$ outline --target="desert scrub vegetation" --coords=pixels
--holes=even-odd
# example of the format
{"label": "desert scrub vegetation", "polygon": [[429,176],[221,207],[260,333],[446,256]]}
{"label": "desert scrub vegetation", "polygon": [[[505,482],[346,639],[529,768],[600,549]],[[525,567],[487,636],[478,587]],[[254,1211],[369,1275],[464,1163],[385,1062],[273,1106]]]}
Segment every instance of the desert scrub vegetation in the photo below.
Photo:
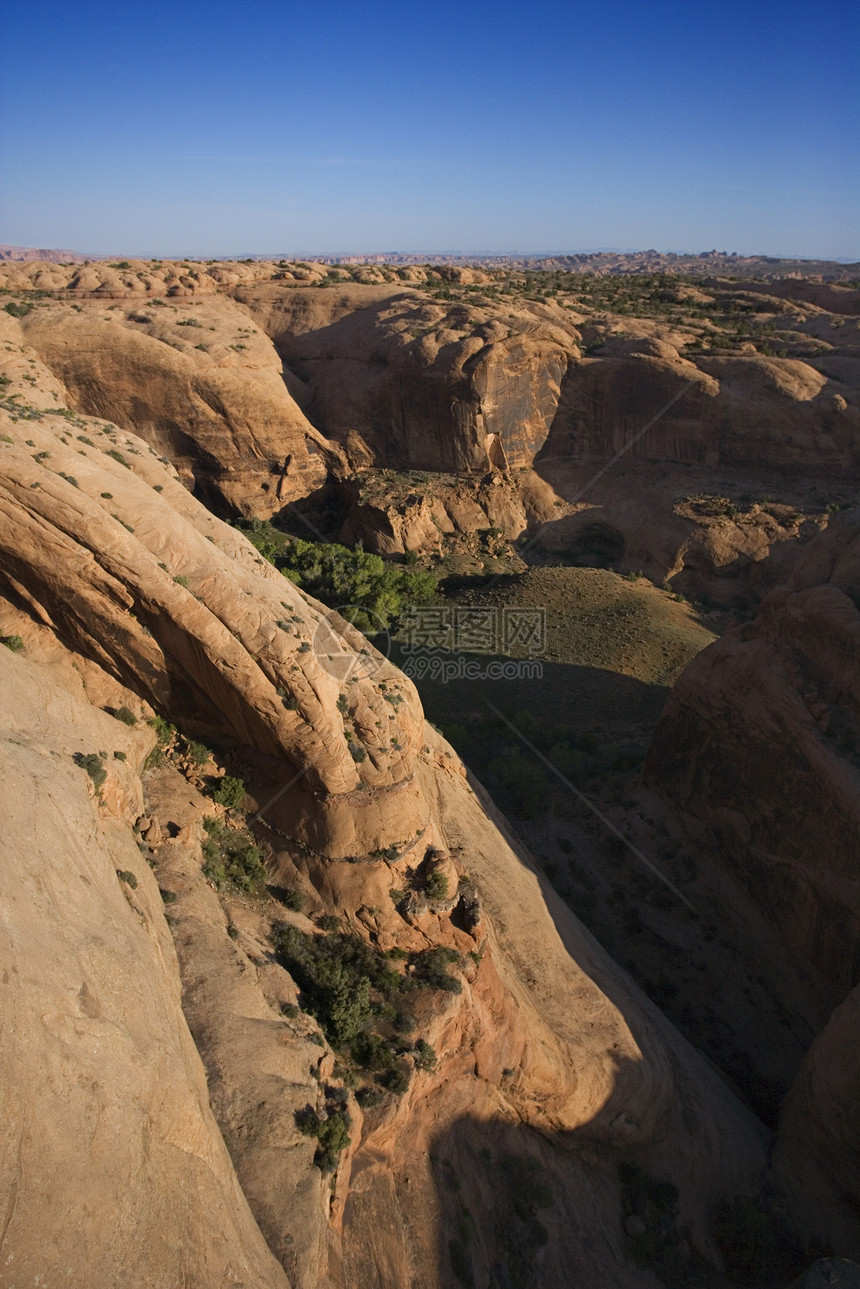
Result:
{"label": "desert scrub vegetation", "polygon": [[[205,766],[213,755],[211,749],[205,744],[182,735],[172,723],[157,714],[147,720],[147,724],[155,731],[158,742],[148,757],[145,769],[163,764],[166,760],[182,757],[199,769]],[[218,785],[223,784],[226,780],[214,780],[209,795],[213,795]],[[131,722],[114,711],[113,715],[127,724],[135,724],[134,717]],[[244,784],[239,799],[244,795]]]}
{"label": "desert scrub vegetation", "polygon": [[166,745],[177,733],[176,726],[169,722],[157,714],[152,717],[147,722],[156,734],[159,744]]}
{"label": "desert scrub vegetation", "polygon": [[425,884],[425,890],[428,897],[431,901],[442,901],[448,899],[449,889],[449,884],[446,875],[440,870],[436,870],[427,877]]}
{"label": "desert scrub vegetation", "polygon": [[255,843],[252,834],[245,828],[233,828],[217,818],[209,816],[204,821],[204,828],[207,834],[202,846],[204,861],[203,872],[213,883],[218,890],[227,885],[247,893],[257,893],[263,889],[267,875],[261,852]]}
{"label": "desert scrub vegetation", "polygon": [[322,1115],[309,1106],[297,1112],[295,1117],[297,1125],[304,1134],[315,1138],[318,1143],[313,1162],[324,1173],[335,1172],[341,1152],[352,1143],[349,1136],[350,1118],[346,1109],[343,1090],[331,1087],[327,1092],[325,1111]]}
{"label": "desert scrub vegetation", "polygon": [[385,959],[356,937],[337,933],[320,936],[309,935],[285,923],[276,929],[274,940],[278,957],[297,980],[307,1009],[319,1022],[326,1036],[335,1048],[343,1048],[354,1042],[374,1016],[380,1017],[388,1013],[387,1003],[400,989],[400,974],[390,968]]}
{"label": "desert scrub vegetation", "polygon": [[[442,855],[435,848],[431,847],[426,850],[424,857],[418,867],[404,873],[405,885],[404,889],[392,889],[389,893],[395,905],[401,912],[413,902],[413,897],[423,898],[432,903],[439,903],[448,900],[451,894],[448,878],[442,869],[434,866]],[[374,852],[375,857],[384,858],[390,861],[397,858],[400,849],[396,847],[390,847],[385,850]],[[462,877],[462,886],[468,885],[468,878]],[[441,988],[449,987],[441,984]]]}
{"label": "desert scrub vegetation", "polygon": [[[410,1040],[417,1022],[401,996],[421,987],[460,991],[460,982],[449,975],[448,967],[458,956],[454,950],[430,950],[411,955],[380,953],[356,936],[336,930],[324,935],[311,935],[284,922],[275,928],[273,939],[278,960],[293,975],[301,992],[302,1005],[318,1022],[324,1034],[343,1061],[366,1072],[373,1082],[358,1091],[360,1104],[374,1105],[379,1088],[398,1094],[407,1089],[413,1068],[429,1072],[436,1067],[437,1057],[431,1045],[424,1039]],[[391,961],[406,961],[406,974],[392,968]]]}
{"label": "desert scrub vegetation", "polygon": [[144,769],[150,769],[162,765],[169,757],[170,753],[174,747],[178,732],[175,726],[157,714],[146,721],[156,733],[157,744],[150,752],[145,762]]}
{"label": "desert scrub vegetation", "polygon": [[246,794],[244,782],[239,778],[229,775],[225,776],[209,785],[208,793],[214,801],[229,810],[238,809]]}
{"label": "desert scrub vegetation", "polygon": [[119,707],[113,709],[109,712],[114,718],[127,726],[131,727],[136,725],[137,719],[132,711],[125,704]]}
{"label": "desert scrub vegetation", "polygon": [[106,752],[94,753],[76,753],[73,758],[76,764],[86,771],[93,783],[96,793],[100,795],[103,786],[107,778],[107,771],[104,764]]}
{"label": "desert scrub vegetation", "polygon": [[311,542],[289,536],[264,520],[243,521],[239,526],[261,554],[298,586],[331,608],[350,606],[352,624],[368,635],[388,629],[409,606],[428,602],[437,592],[437,578],[431,573],[417,568],[388,564],[379,556],[333,543]]}
{"label": "desert scrub vegetation", "polygon": [[19,652],[23,650],[25,646],[24,642],[21,636],[17,634],[6,635],[0,636],[0,643],[12,652]]}

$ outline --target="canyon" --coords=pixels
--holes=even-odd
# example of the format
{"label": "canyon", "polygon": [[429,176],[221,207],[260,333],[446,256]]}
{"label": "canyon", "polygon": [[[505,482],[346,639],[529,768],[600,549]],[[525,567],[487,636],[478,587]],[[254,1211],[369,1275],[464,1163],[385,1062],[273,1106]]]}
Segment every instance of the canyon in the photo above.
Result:
{"label": "canyon", "polygon": [[[848,1286],[860,1254],[858,1080],[860,777],[860,290],[835,281],[678,276],[664,265],[624,280],[519,266],[130,261],[0,263],[0,619],[5,786],[2,972],[4,988],[1,1283],[14,1289],[40,1282],[371,1289],[788,1285],[823,1257]],[[544,702],[570,689],[577,669],[605,685],[647,751],[635,768],[599,765],[587,791],[636,852],[655,857],[678,903],[654,901],[623,842],[551,798],[531,818],[487,792],[474,760],[424,716],[434,698],[367,637],[265,558],[258,534],[269,531],[343,543],[502,602],[524,585],[557,595],[562,636],[573,591],[641,610],[668,649],[669,663],[560,661]],[[479,728],[466,693],[444,709]],[[651,988],[648,955],[663,963]]]}

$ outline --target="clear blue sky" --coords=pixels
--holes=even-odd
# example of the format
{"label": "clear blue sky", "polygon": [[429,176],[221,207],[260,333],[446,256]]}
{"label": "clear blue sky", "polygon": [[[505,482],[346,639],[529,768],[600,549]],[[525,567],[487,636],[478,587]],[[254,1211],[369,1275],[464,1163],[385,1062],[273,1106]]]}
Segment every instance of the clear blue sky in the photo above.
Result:
{"label": "clear blue sky", "polygon": [[243,5],[211,0],[34,3],[9,6],[4,20],[0,132],[0,242],[125,254],[361,251],[572,251],[605,247],[860,257],[859,9],[841,0],[810,3],[724,0],[579,3],[470,0],[420,3],[255,0]]}

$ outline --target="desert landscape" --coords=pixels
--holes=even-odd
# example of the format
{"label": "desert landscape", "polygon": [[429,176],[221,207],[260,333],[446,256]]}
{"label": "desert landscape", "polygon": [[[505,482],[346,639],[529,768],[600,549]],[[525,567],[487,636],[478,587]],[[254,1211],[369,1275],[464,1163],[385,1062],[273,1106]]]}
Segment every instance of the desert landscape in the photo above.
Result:
{"label": "desert landscape", "polygon": [[89,259],[0,248],[0,617],[3,728],[1,1284],[272,1289],[809,1289],[860,1284],[860,276],[857,266],[733,256],[416,257],[210,260]]}

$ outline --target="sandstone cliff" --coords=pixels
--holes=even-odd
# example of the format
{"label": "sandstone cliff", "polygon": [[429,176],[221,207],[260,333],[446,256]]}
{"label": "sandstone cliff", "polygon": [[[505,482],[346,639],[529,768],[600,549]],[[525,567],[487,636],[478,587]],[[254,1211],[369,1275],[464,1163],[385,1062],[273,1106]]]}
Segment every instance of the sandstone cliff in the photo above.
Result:
{"label": "sandstone cliff", "polygon": [[[184,1020],[176,956],[156,883],[136,844],[131,824],[143,808],[139,772],[152,738],[130,730],[90,703],[82,688],[56,684],[53,665],[15,657],[2,648],[3,732],[0,747],[4,788],[2,977],[4,1042],[2,1052],[3,1128],[0,1137],[0,1181],[4,1211],[0,1280],[9,1289],[60,1281],[109,1286],[124,1283],[168,1289],[179,1283],[287,1288],[289,1281],[263,1240],[240,1187],[211,1110],[204,1070]],[[111,765],[111,794],[99,802],[73,756],[97,745],[128,757]]]}
{"label": "sandstone cliff", "polygon": [[[776,1150],[777,1171],[806,1233],[854,1258],[860,1249],[857,1218],[860,1129],[857,1119],[857,984],[860,973],[860,879],[857,866],[860,837],[860,514],[847,511],[805,550],[787,584],[766,597],[754,622],[731,631],[693,660],[673,690],[645,764],[649,787],[668,804],[683,834],[694,838],[699,854],[723,877],[711,887],[714,899],[736,913],[745,899],[760,910],[763,935],[776,931],[781,948],[762,969],[774,979],[800,973],[801,991],[817,990],[818,1004],[807,1012],[821,1030],[805,1058],[783,1106]],[[787,1023],[800,1026],[804,1006],[796,995],[785,1014]]]}
{"label": "sandstone cliff", "polygon": [[758,901],[767,902],[769,914],[793,954],[801,955],[831,982],[835,1000],[858,982],[860,930],[856,857],[860,848],[860,671],[860,525],[855,511],[843,514],[805,550],[786,586],[768,594],[754,622],[734,629],[696,658],[674,688],[647,759],[646,774],[653,787],[696,822],[695,826],[711,839],[712,852]]}
{"label": "sandstone cliff", "polygon": [[[176,465],[183,482],[219,512],[268,518],[307,498],[324,497],[325,530],[384,553],[456,551],[475,529],[499,529],[509,541],[550,524],[540,541],[575,558],[645,572],[690,596],[752,604],[788,574],[800,547],[829,505],[843,501],[858,468],[858,340],[855,293],[822,284],[744,284],[717,279],[653,289],[649,298],[576,292],[574,276],[542,289],[531,277],[446,267],[120,261],[80,265],[6,263],[0,273],[29,355],[9,392],[27,392],[28,362],[36,352],[55,376],[58,400],[138,433]],[[381,467],[407,473],[412,500],[356,498],[353,471]],[[745,519],[716,527],[684,504],[694,494],[715,495]],[[786,508],[776,527],[743,500],[777,498]],[[592,482],[602,465],[623,449],[626,476]],[[503,484],[495,494],[476,495],[487,476]],[[433,472],[442,482],[422,481],[415,472]]]}

